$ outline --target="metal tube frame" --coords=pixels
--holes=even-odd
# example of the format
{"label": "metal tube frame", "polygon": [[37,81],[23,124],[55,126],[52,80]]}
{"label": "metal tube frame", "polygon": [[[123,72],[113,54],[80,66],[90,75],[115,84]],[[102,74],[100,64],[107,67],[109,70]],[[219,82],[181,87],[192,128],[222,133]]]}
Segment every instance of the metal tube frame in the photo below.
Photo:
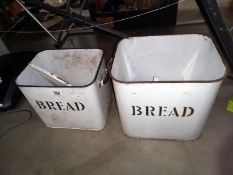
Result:
{"label": "metal tube frame", "polygon": [[[195,0],[198,5],[210,29],[218,44],[225,56],[232,70],[233,70],[233,43],[231,35],[223,19],[217,4],[216,0]],[[125,38],[130,37],[126,34],[118,31],[104,26],[101,26],[94,22],[78,14],[73,13],[69,13],[63,10],[58,9],[45,4],[37,0],[23,0],[24,2],[31,3],[31,4],[43,9],[64,17],[69,19],[75,23],[80,23],[85,24],[88,26],[93,26],[93,28],[97,29],[103,32],[116,36],[120,38]],[[47,29],[44,30],[47,31]]]}
{"label": "metal tube frame", "polygon": [[18,0],[15,1],[33,18],[33,20],[37,22],[40,26],[41,27],[46,31],[47,34],[48,32],[48,36],[49,34],[51,38],[52,37],[57,43],[57,40],[46,27],[44,27],[38,19],[23,5],[25,4],[23,4]]}
{"label": "metal tube frame", "polygon": [[196,2],[198,5],[207,23],[209,28],[217,42],[227,61],[232,71],[233,69],[233,42],[232,37],[230,33],[228,28],[225,23],[222,16],[217,4],[216,0],[196,0]]}

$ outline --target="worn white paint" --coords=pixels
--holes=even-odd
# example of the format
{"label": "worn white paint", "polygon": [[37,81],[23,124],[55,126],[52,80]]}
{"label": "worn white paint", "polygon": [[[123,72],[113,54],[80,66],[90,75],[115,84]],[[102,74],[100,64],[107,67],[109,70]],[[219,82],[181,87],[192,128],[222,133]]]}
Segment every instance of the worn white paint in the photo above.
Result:
{"label": "worn white paint", "polygon": [[124,131],[127,135],[132,137],[149,138],[189,140],[199,138],[218,91],[224,77],[226,73],[226,69],[212,41],[208,37],[200,35],[174,35],[172,36],[164,36],[136,37],[122,40],[119,44],[116,52],[111,73],[118,107],[122,125]]}
{"label": "worn white paint", "polygon": [[[106,75],[105,66],[105,62],[102,58],[103,54],[102,50],[96,49],[68,49],[66,50],[51,50],[40,52],[32,61],[32,63],[60,77],[64,80],[72,85],[72,87],[64,87],[66,86],[55,87],[53,82],[28,65],[24,71],[23,71],[17,79],[16,82],[27,99],[40,117],[46,125],[46,126],[54,128],[61,128],[97,130],[102,129],[105,125],[111,99],[110,90],[110,84],[109,82],[103,85],[101,82]],[[96,74],[97,74],[97,78],[95,79]]]}

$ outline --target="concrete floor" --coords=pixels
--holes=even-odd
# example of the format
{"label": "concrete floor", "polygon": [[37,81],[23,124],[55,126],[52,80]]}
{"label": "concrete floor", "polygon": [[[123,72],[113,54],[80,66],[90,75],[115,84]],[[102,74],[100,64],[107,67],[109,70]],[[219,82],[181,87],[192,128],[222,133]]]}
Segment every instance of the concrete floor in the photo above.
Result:
{"label": "concrete floor", "polygon": [[[202,137],[197,140],[188,142],[180,141],[150,140],[140,140],[127,137],[122,131],[115,101],[112,103],[106,127],[99,132],[62,129],[54,129],[46,128],[40,119],[35,113],[26,100],[23,97],[15,110],[26,109],[33,111],[33,116],[32,120],[24,125],[13,130],[0,139],[0,174],[3,175],[64,175],[64,174],[75,175],[115,174],[140,175],[158,174],[163,175],[198,175],[202,174],[209,175],[233,175],[233,114],[226,111],[226,105],[229,99],[233,97],[233,82],[229,80],[225,80],[221,88],[204,130]],[[106,58],[110,57],[117,39],[103,34],[86,34],[84,35],[76,36],[69,39],[64,47],[71,48],[74,46],[78,48],[102,48],[106,53]],[[53,41],[45,35],[36,36],[34,35],[21,35],[7,43],[12,51],[21,50],[27,48],[39,50],[54,48]],[[137,35],[176,33],[200,33],[209,34],[206,25],[198,25],[194,26],[183,26],[173,29],[153,30],[142,33],[133,33]],[[23,120],[27,117],[25,113],[17,114],[13,114],[9,117],[2,117],[8,113],[1,113],[0,124],[0,133],[9,127]]]}

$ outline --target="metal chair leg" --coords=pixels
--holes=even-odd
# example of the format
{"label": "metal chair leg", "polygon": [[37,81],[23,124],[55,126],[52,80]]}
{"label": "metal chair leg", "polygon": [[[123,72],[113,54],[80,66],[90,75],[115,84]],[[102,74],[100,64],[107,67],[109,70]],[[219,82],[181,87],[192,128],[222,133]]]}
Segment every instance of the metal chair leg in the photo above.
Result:
{"label": "metal chair leg", "polygon": [[49,36],[50,34],[51,38],[52,38],[56,41],[58,40],[52,35],[50,31],[46,30],[48,29],[44,27],[41,23],[28,9],[18,0],[15,1],[30,15],[33,19],[35,21],[40,25],[40,27],[44,29]]}
{"label": "metal chair leg", "polygon": [[196,0],[197,3],[205,19],[207,24],[216,40],[218,44],[226,58],[231,68],[232,71],[233,69],[233,41],[230,33],[228,28],[225,23],[223,19],[217,3],[216,0]]}

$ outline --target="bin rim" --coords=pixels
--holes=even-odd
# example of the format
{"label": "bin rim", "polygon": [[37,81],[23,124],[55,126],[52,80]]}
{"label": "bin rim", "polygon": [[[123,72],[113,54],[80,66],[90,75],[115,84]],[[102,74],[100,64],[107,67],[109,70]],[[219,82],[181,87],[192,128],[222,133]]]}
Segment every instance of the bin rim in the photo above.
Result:
{"label": "bin rim", "polygon": [[[225,70],[224,75],[219,78],[212,80],[180,80],[168,81],[170,80],[162,81],[126,81],[120,80],[116,78],[112,75],[112,66],[114,62],[114,60],[118,45],[124,40],[126,40],[130,38],[134,38],[151,37],[149,36],[137,36],[133,37],[125,38],[121,40],[115,45],[115,49],[114,49],[112,58],[111,58],[107,64],[107,68],[109,73],[110,78],[115,81],[119,83],[130,84],[149,84],[168,83],[212,83],[222,81],[226,78],[229,72],[229,68],[227,64],[223,61],[222,57],[218,50],[217,50],[220,56],[222,62],[225,68]],[[211,40],[212,40],[209,36],[201,34],[170,34],[166,35],[157,35],[153,37],[160,36],[158,37],[173,36],[182,36],[193,35],[206,37]]]}
{"label": "bin rim", "polygon": [[[56,86],[36,85],[21,85],[17,83],[18,76],[16,79],[15,82],[16,83],[18,87],[31,88],[33,87],[38,88],[38,87],[43,88],[84,88],[90,86],[96,81],[97,77],[98,74],[102,63],[104,58],[105,52],[104,53],[103,49],[95,48],[89,48],[91,49],[85,48],[79,48],[75,50],[97,50],[103,51],[101,52],[103,53],[101,59],[97,68],[96,73],[92,81],[89,83],[85,85],[79,86]],[[63,49],[49,49],[43,50],[37,53],[38,54],[45,51],[49,51],[62,50],[74,50],[76,49],[74,48],[63,48],[65,49],[61,48]],[[20,77],[20,75],[26,68],[25,66],[25,68],[19,75]]]}

